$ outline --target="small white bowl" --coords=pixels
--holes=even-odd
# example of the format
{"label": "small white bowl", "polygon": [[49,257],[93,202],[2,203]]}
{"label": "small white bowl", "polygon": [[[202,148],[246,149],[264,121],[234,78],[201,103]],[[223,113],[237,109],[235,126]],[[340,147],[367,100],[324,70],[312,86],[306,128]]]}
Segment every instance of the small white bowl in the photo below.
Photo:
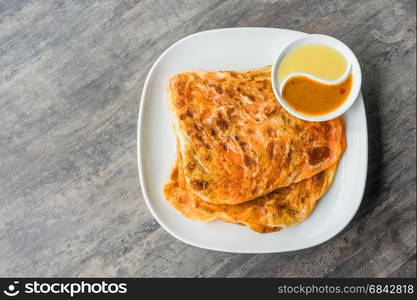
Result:
{"label": "small white bowl", "polygon": [[[309,121],[325,121],[336,118],[341,115],[349,109],[358,97],[361,87],[362,77],[359,63],[356,57],[349,47],[342,42],[332,37],[318,34],[312,34],[299,39],[291,43],[280,52],[274,61],[271,74],[271,80],[273,89],[276,97],[281,105],[291,114],[301,119]],[[333,111],[327,114],[316,116],[308,115],[298,112],[289,105],[282,96],[282,89],[288,79],[294,76],[301,75],[305,76],[322,83],[329,84],[337,84],[343,82],[350,74],[352,74],[352,87],[348,97],[340,107]],[[348,65],[346,72],[341,77],[334,81],[329,81],[321,79],[313,75],[305,73],[294,73],[289,75],[280,83],[278,82],[277,75],[278,69],[283,58],[294,49],[309,44],[319,44],[328,46],[340,52],[344,56],[347,61]]]}

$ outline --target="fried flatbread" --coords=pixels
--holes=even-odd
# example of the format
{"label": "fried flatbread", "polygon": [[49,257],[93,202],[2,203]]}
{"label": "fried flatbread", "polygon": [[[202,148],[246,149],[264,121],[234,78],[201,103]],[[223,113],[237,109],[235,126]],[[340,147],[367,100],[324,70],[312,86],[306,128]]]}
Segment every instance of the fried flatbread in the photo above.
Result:
{"label": "fried flatbread", "polygon": [[180,152],[178,152],[178,159],[171,173],[170,182],[164,186],[164,191],[166,199],[178,210],[185,216],[192,219],[208,222],[214,220],[218,220],[247,226],[254,231],[263,233],[276,231],[282,228],[290,226],[300,222],[309,216],[313,209],[317,200],[321,198],[331,185],[337,164],[307,179],[276,190],[266,195],[250,201],[235,205],[219,204],[213,204],[203,200],[190,191],[189,187],[184,177],[184,170]]}
{"label": "fried flatbread", "polygon": [[177,74],[169,80],[170,107],[174,114],[174,122],[179,141],[184,166],[183,171],[189,190],[203,200],[216,204],[239,204],[265,195],[277,189],[307,179],[336,164],[341,155],[344,142],[344,130],[342,121],[338,118],[327,122],[307,122],[292,116],[283,109],[275,98],[270,81],[270,66],[260,69],[241,72],[229,72],[225,71],[211,72],[200,71]]}

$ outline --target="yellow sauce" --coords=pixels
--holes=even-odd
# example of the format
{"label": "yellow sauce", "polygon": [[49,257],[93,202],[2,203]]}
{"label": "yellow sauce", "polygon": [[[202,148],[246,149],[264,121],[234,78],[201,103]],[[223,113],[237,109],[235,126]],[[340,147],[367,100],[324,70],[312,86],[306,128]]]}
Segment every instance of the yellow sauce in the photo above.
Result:
{"label": "yellow sauce", "polygon": [[278,82],[281,82],[286,77],[291,74],[300,72],[314,75],[322,79],[332,81],[338,79],[345,73],[348,64],[344,56],[334,49],[328,46],[317,44],[313,44],[309,45],[301,46],[295,49],[284,57],[278,69]]}
{"label": "yellow sauce", "polygon": [[342,105],[349,95],[352,85],[352,75],[349,75],[347,79],[341,83],[334,85],[329,85],[320,83],[305,76],[295,76],[290,78],[285,84],[282,95],[285,100],[292,108],[301,113],[308,115],[322,115],[327,114],[335,110]]}

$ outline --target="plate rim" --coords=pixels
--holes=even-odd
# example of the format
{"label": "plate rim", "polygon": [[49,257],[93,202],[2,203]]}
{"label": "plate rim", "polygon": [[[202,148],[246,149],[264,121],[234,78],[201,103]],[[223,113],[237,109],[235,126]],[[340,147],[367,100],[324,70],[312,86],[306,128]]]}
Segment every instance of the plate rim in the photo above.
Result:
{"label": "plate rim", "polygon": [[349,216],[340,228],[330,235],[325,237],[305,246],[281,251],[279,249],[259,250],[254,251],[249,249],[237,249],[237,250],[219,247],[206,246],[194,241],[188,240],[176,234],[170,228],[164,221],[159,218],[151,203],[147,187],[144,181],[143,158],[143,144],[142,140],[143,134],[143,126],[144,104],[150,81],[155,69],[163,58],[170,50],[186,40],[196,36],[219,31],[248,30],[274,30],[301,33],[308,35],[309,33],[288,29],[265,27],[234,27],[230,28],[222,28],[202,31],[190,34],[180,39],[164,50],[155,61],[149,70],[144,83],[140,99],[138,117],[136,146],[137,150],[137,161],[140,187],[147,207],[153,216],[164,230],[180,241],[189,245],[200,248],[215,251],[231,253],[245,253],[250,254],[273,253],[284,253],[306,249],[314,247],[324,243],[335,237],[339,234],[351,223],[358,211],[362,203],[367,180],[369,152],[368,138],[367,117],[363,96],[361,90],[358,96],[359,105],[363,106],[365,123],[364,138],[366,140],[365,147],[366,152],[364,165],[364,178],[361,182],[361,186],[358,190],[361,199],[353,210],[351,216]]}

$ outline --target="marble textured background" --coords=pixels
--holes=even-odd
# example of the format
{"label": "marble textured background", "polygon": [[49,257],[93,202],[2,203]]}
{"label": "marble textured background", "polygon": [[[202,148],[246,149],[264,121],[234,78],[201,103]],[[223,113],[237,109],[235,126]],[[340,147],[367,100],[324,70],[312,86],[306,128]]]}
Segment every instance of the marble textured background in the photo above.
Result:
{"label": "marble textured background", "polygon": [[[416,276],[416,76],[415,1],[374,0],[370,1],[302,1],[202,1],[51,1],[0,1],[0,276],[106,276],[259,277]],[[328,242],[313,248],[291,253],[259,255],[221,253],[195,248],[179,242],[161,229],[145,206],[138,181],[136,154],[136,134],[139,99],[148,70],[162,51],[179,39],[192,33],[209,29],[242,26],[260,26],[286,28],[313,33],[329,34],[346,42],[358,56],[363,69],[363,91],[367,111],[369,131],[369,171],[366,192],[359,212],[343,232]]]}

